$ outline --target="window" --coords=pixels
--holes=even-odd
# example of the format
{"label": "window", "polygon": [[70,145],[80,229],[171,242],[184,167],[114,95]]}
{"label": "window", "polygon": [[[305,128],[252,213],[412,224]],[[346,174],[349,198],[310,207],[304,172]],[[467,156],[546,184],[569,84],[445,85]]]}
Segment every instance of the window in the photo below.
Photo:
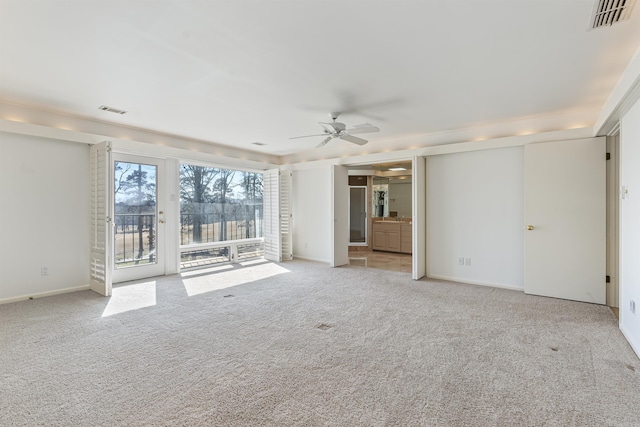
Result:
{"label": "window", "polygon": [[180,246],[259,238],[263,237],[263,175],[258,173],[185,164],[180,164]]}

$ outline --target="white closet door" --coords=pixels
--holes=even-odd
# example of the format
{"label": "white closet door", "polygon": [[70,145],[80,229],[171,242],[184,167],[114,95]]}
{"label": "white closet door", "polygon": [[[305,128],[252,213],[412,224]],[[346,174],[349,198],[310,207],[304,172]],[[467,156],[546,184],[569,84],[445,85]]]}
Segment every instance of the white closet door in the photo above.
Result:
{"label": "white closet door", "polygon": [[94,145],[90,147],[91,203],[90,270],[90,288],[101,295],[110,296],[112,289],[112,273],[111,262],[113,233],[112,232],[112,217],[111,212],[113,188],[113,181],[111,173],[111,147],[109,141]]}
{"label": "white closet door", "polygon": [[600,304],[605,304],[606,278],[606,243],[605,142],[603,137],[590,139],[533,144],[525,146],[525,166],[524,170],[525,186],[525,256],[524,287],[525,293]]}
{"label": "white closet door", "polygon": [[263,187],[264,231],[264,255],[266,259],[276,262],[282,262],[280,220],[280,171],[276,169],[264,171],[263,178]]}
{"label": "white closet door", "polygon": [[332,165],[332,203],[331,244],[332,254],[330,266],[335,267],[349,264],[348,252],[349,238],[348,219],[349,215],[348,206],[349,193],[348,178],[348,170],[345,166]]}

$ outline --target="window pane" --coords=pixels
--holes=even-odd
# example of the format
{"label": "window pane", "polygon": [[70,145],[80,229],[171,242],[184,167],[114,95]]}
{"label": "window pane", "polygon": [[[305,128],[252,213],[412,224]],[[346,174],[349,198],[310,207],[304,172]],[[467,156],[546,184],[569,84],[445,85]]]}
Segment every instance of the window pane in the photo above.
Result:
{"label": "window pane", "polygon": [[262,237],[263,199],[263,174],[257,173],[183,164],[180,168],[180,245],[216,242]]}

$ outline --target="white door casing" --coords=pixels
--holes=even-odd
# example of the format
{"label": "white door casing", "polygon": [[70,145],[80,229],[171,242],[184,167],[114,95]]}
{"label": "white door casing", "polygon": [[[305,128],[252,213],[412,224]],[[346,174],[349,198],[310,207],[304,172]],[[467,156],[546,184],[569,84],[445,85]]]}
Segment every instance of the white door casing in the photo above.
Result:
{"label": "white door casing", "polygon": [[525,293],[600,304],[605,304],[606,247],[605,138],[591,138],[581,140],[540,143],[525,146],[524,180],[525,184],[524,232],[525,236],[524,288]]}

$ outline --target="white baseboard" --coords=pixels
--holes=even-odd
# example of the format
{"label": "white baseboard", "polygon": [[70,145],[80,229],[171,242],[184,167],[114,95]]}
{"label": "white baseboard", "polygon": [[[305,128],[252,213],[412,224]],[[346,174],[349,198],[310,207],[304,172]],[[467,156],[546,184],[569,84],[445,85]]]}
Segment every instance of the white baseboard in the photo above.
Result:
{"label": "white baseboard", "polygon": [[624,324],[620,323],[619,328],[625,338],[633,350],[636,354],[639,359],[640,357],[640,349],[632,339],[630,338],[631,336],[626,330],[624,327]]}
{"label": "white baseboard", "polygon": [[15,297],[0,299],[0,304],[4,304],[32,299],[45,297],[68,293],[72,292],[88,290],[90,289],[89,285],[85,285],[83,286],[75,287],[59,289],[56,290],[24,295]]}
{"label": "white baseboard", "polygon": [[330,262],[328,260],[324,260],[315,258],[302,256],[294,255],[293,256],[294,259],[309,261],[322,263],[327,264]]}
{"label": "white baseboard", "polygon": [[435,275],[427,274],[425,277],[432,279],[444,280],[454,282],[468,284],[484,286],[498,288],[503,289],[521,291],[525,290],[521,287],[504,284],[478,281],[458,278],[454,277]]}

